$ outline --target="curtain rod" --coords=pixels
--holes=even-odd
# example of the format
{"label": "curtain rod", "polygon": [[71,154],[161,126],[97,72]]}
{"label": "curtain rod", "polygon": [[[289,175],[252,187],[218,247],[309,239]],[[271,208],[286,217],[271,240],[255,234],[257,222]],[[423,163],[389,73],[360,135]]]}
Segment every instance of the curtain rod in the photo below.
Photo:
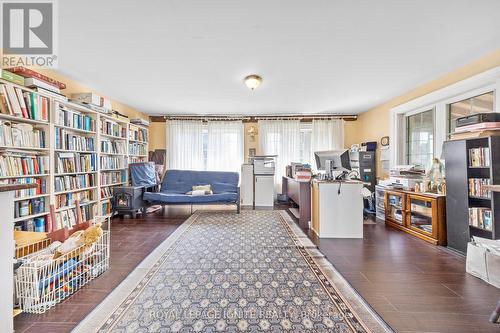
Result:
{"label": "curtain rod", "polygon": [[194,115],[186,116],[151,116],[151,121],[156,122],[162,122],[166,120],[191,120],[214,121],[233,121],[240,120],[248,122],[262,120],[299,120],[306,121],[315,119],[322,120],[339,119],[343,119],[347,121],[352,121],[357,120],[357,115],[343,115],[333,114],[329,115],[323,114],[325,115],[280,115],[272,116],[274,115],[242,116],[209,116],[198,116]]}

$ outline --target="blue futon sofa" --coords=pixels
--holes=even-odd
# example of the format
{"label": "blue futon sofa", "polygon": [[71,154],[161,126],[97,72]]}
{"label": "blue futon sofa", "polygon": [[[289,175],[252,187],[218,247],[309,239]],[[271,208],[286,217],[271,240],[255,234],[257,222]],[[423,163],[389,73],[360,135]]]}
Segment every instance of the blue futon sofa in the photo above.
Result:
{"label": "blue futon sofa", "polygon": [[[159,192],[145,192],[142,199],[154,204],[167,205],[194,205],[198,204],[202,205],[211,204],[236,204],[237,212],[239,215],[240,209],[239,174],[234,172],[202,171],[180,170],[168,170],[165,175]],[[185,194],[192,190],[192,186],[199,185],[208,185],[210,183],[213,195],[194,196]]]}

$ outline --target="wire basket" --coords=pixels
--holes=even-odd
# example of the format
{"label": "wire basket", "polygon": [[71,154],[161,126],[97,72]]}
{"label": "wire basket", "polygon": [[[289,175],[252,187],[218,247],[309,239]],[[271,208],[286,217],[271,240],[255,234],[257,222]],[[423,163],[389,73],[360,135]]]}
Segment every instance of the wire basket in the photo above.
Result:
{"label": "wire basket", "polygon": [[39,314],[43,313],[74,293],[90,281],[109,269],[109,247],[110,241],[109,220],[104,217],[95,217],[94,224],[98,221],[105,221],[102,225],[103,233],[101,237],[90,246],[81,246],[55,259],[50,247],[28,255],[19,259],[22,263],[16,272],[15,281],[16,292],[20,308],[25,312]]}

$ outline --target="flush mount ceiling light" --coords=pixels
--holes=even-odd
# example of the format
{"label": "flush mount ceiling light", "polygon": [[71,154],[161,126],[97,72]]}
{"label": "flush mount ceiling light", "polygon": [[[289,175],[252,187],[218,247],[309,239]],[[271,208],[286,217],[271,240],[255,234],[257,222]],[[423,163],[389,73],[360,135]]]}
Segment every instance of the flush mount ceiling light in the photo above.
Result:
{"label": "flush mount ceiling light", "polygon": [[244,82],[249,89],[254,90],[261,84],[262,80],[262,79],[259,75],[253,74],[251,75],[247,75],[249,76],[245,77]]}

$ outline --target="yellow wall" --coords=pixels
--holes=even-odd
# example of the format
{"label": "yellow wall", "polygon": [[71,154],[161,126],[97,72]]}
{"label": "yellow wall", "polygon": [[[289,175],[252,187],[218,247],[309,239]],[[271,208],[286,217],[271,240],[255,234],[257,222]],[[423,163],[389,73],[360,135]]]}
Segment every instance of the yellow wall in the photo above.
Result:
{"label": "yellow wall", "polygon": [[149,128],[149,150],[152,151],[156,149],[166,149],[166,139],[167,141],[166,132],[166,127],[167,127],[165,122],[151,122]]}
{"label": "yellow wall", "polygon": [[[390,109],[419,97],[427,94],[495,67],[500,66],[500,48],[494,52],[484,56],[468,64],[414,89],[404,94],[394,98],[366,112],[359,114],[357,121],[349,122],[345,122],[345,147],[349,147],[353,144],[368,141],[376,141],[380,144],[380,139],[384,136],[388,136],[390,129]],[[378,170],[380,170],[380,163],[377,151]],[[386,176],[379,173],[381,177]]]}
{"label": "yellow wall", "polygon": [[[108,98],[108,97],[94,90],[64,76],[54,70],[41,69],[37,68],[36,71],[55,79],[66,84],[67,88],[61,91],[65,95],[69,98],[71,93],[93,92],[104,97]],[[131,107],[114,100],[112,100],[112,105],[113,109],[123,114],[128,116],[130,119],[134,118],[138,118],[149,119],[148,115],[137,110]]]}

